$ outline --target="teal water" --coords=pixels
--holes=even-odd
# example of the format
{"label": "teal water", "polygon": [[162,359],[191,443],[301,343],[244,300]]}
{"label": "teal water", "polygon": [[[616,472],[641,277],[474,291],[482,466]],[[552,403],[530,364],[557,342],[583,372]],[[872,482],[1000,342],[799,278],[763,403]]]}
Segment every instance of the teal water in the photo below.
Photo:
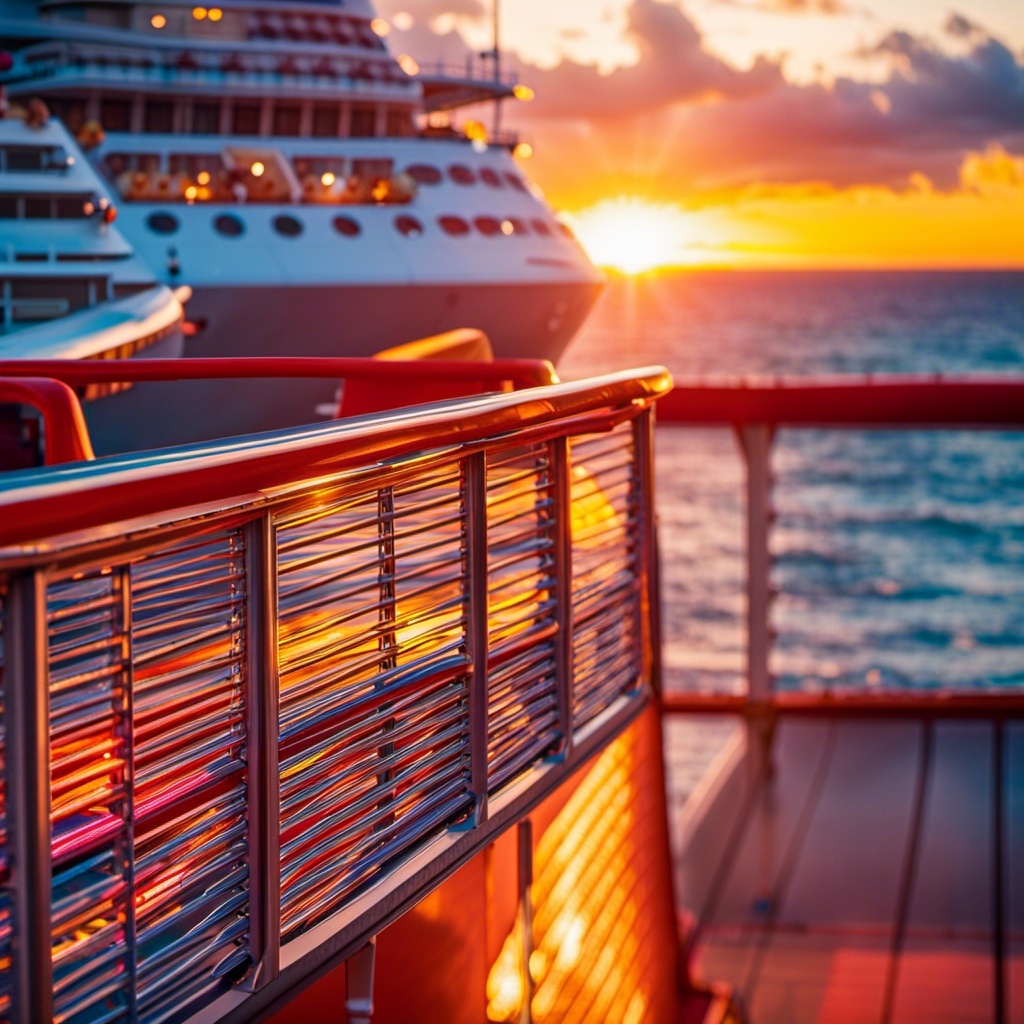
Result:
{"label": "teal water", "polygon": [[[785,431],[777,438],[773,461],[779,517],[772,534],[773,581],[781,592],[772,612],[778,635],[771,666],[784,688],[1024,686],[1024,434],[963,431]],[[558,366],[564,377],[651,363],[665,363],[678,378],[889,373],[1024,376],[1024,273],[687,273],[611,281],[593,315]],[[669,684],[680,688],[739,689],[743,663],[742,463],[728,431],[659,428],[657,477],[664,567]]]}

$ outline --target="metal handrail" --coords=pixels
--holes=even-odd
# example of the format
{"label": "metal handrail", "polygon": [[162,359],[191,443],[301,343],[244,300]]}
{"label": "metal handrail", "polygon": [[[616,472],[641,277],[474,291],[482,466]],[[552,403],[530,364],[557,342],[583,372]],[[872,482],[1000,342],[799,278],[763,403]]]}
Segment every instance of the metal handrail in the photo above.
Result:
{"label": "metal handrail", "polygon": [[[48,538],[47,551],[56,536],[189,506],[260,498],[322,475],[344,471],[419,450],[467,444],[503,433],[520,431],[601,411],[629,409],[633,404],[659,398],[671,389],[671,377],[663,367],[648,368],[512,394],[474,396],[435,405],[390,412],[368,420],[340,421],[222,441],[199,448],[180,448],[97,459],[86,469],[74,464],[49,470],[26,486],[12,476],[0,479],[0,550],[0,569],[6,558],[26,556],[33,539]],[[384,363],[391,373],[401,364]]]}

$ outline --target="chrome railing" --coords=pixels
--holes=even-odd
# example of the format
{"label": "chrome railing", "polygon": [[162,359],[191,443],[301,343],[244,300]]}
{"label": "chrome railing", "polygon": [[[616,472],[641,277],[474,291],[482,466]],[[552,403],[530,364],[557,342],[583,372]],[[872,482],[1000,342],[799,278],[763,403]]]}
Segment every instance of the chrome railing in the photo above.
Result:
{"label": "chrome railing", "polygon": [[245,1020],[285,997],[314,970],[342,961],[532,807],[638,714],[647,700],[654,662],[652,451],[653,402],[670,384],[661,370],[480,397],[246,439],[9,474],[0,480],[4,829],[0,851],[0,1016],[18,1022]]}

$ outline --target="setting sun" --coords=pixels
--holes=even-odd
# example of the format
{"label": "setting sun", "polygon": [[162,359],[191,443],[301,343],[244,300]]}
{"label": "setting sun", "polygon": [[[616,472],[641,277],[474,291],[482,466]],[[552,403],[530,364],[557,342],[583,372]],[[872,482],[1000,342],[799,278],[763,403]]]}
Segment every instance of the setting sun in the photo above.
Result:
{"label": "setting sun", "polygon": [[652,203],[639,198],[622,197],[601,202],[573,216],[573,227],[581,243],[596,264],[631,274],[643,273],[659,267],[693,263],[692,252],[687,251],[699,240],[695,236],[693,219],[676,205],[665,203]]}

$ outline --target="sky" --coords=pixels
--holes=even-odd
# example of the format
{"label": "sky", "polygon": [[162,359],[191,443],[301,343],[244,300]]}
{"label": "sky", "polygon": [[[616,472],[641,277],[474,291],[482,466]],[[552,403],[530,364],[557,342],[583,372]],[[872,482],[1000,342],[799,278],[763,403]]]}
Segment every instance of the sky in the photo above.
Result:
{"label": "sky", "polygon": [[[500,0],[499,23],[504,67],[536,91],[533,102],[504,104],[503,126],[519,129],[535,151],[523,167],[556,207],[568,212],[584,240],[616,235],[615,225],[640,214],[662,225],[663,261],[711,265],[1024,267],[1024,1],[982,0],[947,7],[924,0],[518,0]],[[395,54],[411,53],[426,70],[435,61],[465,63],[467,55],[491,46],[493,0],[379,0],[379,9],[395,26],[389,40]]]}

